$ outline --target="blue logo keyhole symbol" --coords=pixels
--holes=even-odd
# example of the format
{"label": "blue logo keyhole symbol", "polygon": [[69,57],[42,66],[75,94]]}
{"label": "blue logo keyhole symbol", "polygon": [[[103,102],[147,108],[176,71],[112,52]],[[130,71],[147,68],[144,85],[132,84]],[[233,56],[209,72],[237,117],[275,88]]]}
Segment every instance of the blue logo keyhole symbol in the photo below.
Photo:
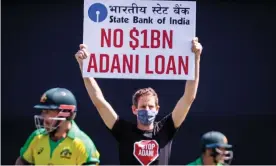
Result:
{"label": "blue logo keyhole symbol", "polygon": [[105,20],[107,16],[108,12],[106,7],[104,7],[106,6],[100,3],[94,3],[96,4],[92,4],[89,8],[88,11],[88,15],[90,19],[94,22],[101,22]]}

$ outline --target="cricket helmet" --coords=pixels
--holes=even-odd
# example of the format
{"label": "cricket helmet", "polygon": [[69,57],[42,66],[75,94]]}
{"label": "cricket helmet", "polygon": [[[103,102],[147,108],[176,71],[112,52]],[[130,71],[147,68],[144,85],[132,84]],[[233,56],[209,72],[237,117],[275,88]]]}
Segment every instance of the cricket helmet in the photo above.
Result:
{"label": "cricket helmet", "polygon": [[[39,103],[33,107],[38,110],[44,110],[49,111],[54,110],[58,112],[57,116],[49,118],[48,119],[52,120],[53,124],[51,128],[48,132],[51,132],[56,130],[62,122],[68,120],[72,120],[75,118],[77,110],[77,102],[75,97],[72,92],[67,89],[63,88],[52,88],[43,93]],[[43,121],[46,119],[41,115],[35,115],[35,124],[37,128],[45,127],[44,126],[42,122],[41,124],[41,120]]]}
{"label": "cricket helmet", "polygon": [[[227,143],[229,142],[228,141],[225,135],[220,132],[216,131],[211,131],[204,134],[201,139],[201,145],[203,149],[212,149],[212,153],[211,156],[213,156],[216,161],[214,162],[218,162],[217,156],[221,156],[219,160],[224,163],[221,164],[229,164],[229,166],[231,162],[233,157],[233,152],[234,151],[228,150],[232,148],[232,145]],[[225,151],[221,151],[219,148],[223,148],[227,149]]]}

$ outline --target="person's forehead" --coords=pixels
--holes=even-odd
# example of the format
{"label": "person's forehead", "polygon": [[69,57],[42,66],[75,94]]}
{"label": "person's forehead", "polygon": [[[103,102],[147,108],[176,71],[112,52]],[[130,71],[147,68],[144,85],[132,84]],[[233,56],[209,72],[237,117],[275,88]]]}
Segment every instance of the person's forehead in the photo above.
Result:
{"label": "person's forehead", "polygon": [[146,96],[141,96],[139,99],[138,103],[142,103],[140,104],[145,103],[154,103],[155,101],[155,100],[154,96],[150,95],[144,95]]}

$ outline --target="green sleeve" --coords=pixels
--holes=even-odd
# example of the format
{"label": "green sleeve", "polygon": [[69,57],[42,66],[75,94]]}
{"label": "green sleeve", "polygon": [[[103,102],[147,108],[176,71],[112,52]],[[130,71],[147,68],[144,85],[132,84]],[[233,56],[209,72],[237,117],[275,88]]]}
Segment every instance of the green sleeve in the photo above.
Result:
{"label": "green sleeve", "polygon": [[202,165],[201,158],[197,158],[196,160],[186,165]]}
{"label": "green sleeve", "polygon": [[194,162],[190,162],[192,163],[187,164],[187,166],[192,165],[198,165]]}
{"label": "green sleeve", "polygon": [[100,159],[100,155],[96,147],[92,141],[92,140],[89,139],[89,140],[86,145],[86,150],[88,154],[88,156],[86,162],[87,163],[94,162],[95,164],[95,162],[99,164],[100,162],[99,157]]}
{"label": "green sleeve", "polygon": [[20,153],[20,157],[30,163],[34,163],[32,152],[32,148],[34,144],[34,141],[37,135],[41,134],[42,130],[43,129],[38,129],[40,130],[35,130],[28,138],[24,145],[23,146],[22,148],[21,146]]}
{"label": "green sleeve", "polygon": [[[83,133],[83,138],[81,138],[84,144],[86,153],[85,157],[86,157],[84,161],[86,161],[82,164],[91,165],[90,163],[95,163],[99,164],[100,162],[100,154],[97,149],[95,145],[91,139],[90,138],[90,137]],[[91,164],[94,165],[96,164]]]}

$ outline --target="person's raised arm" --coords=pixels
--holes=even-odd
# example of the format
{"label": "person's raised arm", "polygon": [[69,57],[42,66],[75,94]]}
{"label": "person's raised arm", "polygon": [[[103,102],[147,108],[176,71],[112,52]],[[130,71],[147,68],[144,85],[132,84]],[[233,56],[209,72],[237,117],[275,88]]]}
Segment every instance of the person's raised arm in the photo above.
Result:
{"label": "person's raised arm", "polygon": [[195,54],[195,79],[193,80],[187,80],[186,82],[184,95],[180,98],[174,109],[172,113],[172,117],[174,124],[175,127],[177,128],[182,124],[186,117],[194,100],[196,96],[198,87],[199,79],[200,60],[200,56],[202,51],[202,47],[200,43],[198,42],[198,38],[194,38],[192,41],[192,50]]}
{"label": "person's raised arm", "polygon": [[[94,105],[98,111],[106,126],[110,129],[112,129],[118,117],[118,116],[110,104],[106,101],[102,92],[95,79],[91,77],[89,78],[83,77],[85,78],[83,78],[86,89]],[[78,63],[81,70],[81,73],[82,75],[83,59],[86,59],[89,55],[85,45],[81,43],[80,48],[80,49],[75,55],[76,58]]]}

